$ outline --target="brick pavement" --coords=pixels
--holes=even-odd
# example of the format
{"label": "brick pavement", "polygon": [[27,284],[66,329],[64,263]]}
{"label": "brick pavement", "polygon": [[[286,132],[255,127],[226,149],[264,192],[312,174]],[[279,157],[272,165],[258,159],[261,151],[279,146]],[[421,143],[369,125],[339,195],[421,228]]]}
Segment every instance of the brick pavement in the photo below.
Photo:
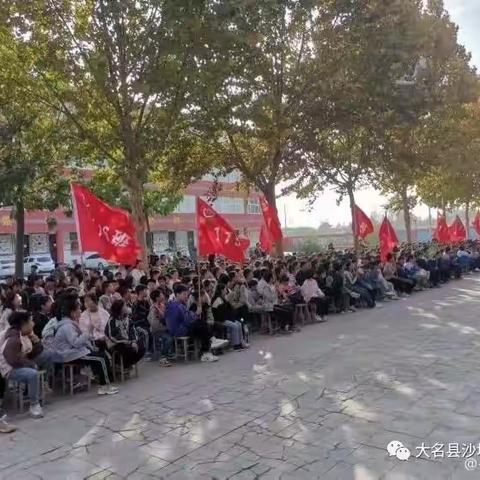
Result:
{"label": "brick pavement", "polygon": [[[480,318],[480,276],[471,276],[464,280],[368,311],[330,317],[328,324],[308,325],[300,332],[287,337],[255,337],[250,351],[226,354],[217,364],[188,364],[166,369],[150,364],[141,365],[140,378],[127,381],[117,396],[97,398],[93,393],[55,401],[46,407],[44,420],[15,417],[19,429],[15,434],[0,436],[0,480],[149,479],[286,479],[396,480],[417,479],[477,479],[480,473],[466,471],[463,458],[415,459],[420,443],[480,443]],[[391,440],[399,440],[413,452],[407,462],[388,456],[385,447]]]}

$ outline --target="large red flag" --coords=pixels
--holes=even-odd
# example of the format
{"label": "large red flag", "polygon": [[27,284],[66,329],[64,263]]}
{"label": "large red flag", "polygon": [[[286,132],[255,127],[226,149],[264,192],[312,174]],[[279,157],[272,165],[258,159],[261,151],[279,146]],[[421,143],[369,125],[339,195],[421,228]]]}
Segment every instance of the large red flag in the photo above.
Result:
{"label": "large red flag", "polygon": [[434,233],[434,237],[438,242],[443,244],[448,243],[451,241],[449,228],[447,224],[445,216],[441,214],[437,214],[437,226]]}
{"label": "large red flag", "polygon": [[375,231],[372,223],[369,217],[355,204],[354,207],[354,232],[355,236],[363,239]]}
{"label": "large red flag", "polygon": [[457,215],[454,221],[450,227],[448,227],[450,236],[450,241],[453,242],[460,242],[465,240],[466,238],[466,230],[460,217]]}
{"label": "large red flag", "polygon": [[235,231],[224,218],[220,215],[209,205],[199,197],[197,199],[197,219],[199,242],[199,255],[206,256],[212,254],[222,255],[231,260],[237,262],[243,262],[245,258],[244,252],[246,244],[241,241]]}
{"label": "large red flag", "polygon": [[385,217],[379,231],[380,249],[381,257],[381,261],[385,262],[388,254],[392,252],[399,243],[398,238],[395,231],[393,227],[386,216]]}
{"label": "large red flag", "polygon": [[260,237],[259,239],[262,250],[267,253],[271,253],[273,247],[273,243],[268,230],[265,224],[263,221],[260,233]]}
{"label": "large red flag", "polygon": [[265,224],[272,242],[277,242],[283,238],[283,235],[280,222],[278,216],[276,208],[270,205],[263,196],[260,201]]}
{"label": "large red flag", "polygon": [[126,265],[135,265],[141,249],[136,239],[135,227],[128,213],[121,209],[111,207],[99,199],[89,190],[82,185],[72,183],[71,187],[76,225],[79,238],[79,244],[81,252],[90,251],[96,252],[106,259]]}
{"label": "large red flag", "polygon": [[472,225],[474,228],[478,236],[480,236],[480,212],[477,212],[477,213]]}

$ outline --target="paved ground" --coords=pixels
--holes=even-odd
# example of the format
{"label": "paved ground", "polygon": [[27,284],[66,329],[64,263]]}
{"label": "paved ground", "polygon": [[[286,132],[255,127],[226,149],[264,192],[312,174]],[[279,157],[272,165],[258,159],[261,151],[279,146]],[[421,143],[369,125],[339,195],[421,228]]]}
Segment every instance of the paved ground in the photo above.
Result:
{"label": "paved ground", "polygon": [[[466,471],[465,460],[472,469],[479,457],[480,427],[480,322],[479,316],[480,275],[426,292],[372,311],[331,317],[327,324],[311,325],[293,336],[272,338],[256,337],[249,352],[227,354],[215,365],[196,364],[180,365],[166,370],[154,365],[141,365],[140,378],[128,381],[116,397],[99,398],[89,394],[55,402],[48,406],[44,420],[16,419],[20,430],[14,435],[0,437],[0,478],[17,480],[122,479],[134,480],[160,478],[172,480],[191,479],[340,479],[344,480],[471,479],[479,478],[480,471]],[[393,440],[401,441],[413,454],[407,462],[387,455],[386,445]],[[423,441],[427,448],[438,443],[436,457],[443,453],[445,458],[415,458]]]}

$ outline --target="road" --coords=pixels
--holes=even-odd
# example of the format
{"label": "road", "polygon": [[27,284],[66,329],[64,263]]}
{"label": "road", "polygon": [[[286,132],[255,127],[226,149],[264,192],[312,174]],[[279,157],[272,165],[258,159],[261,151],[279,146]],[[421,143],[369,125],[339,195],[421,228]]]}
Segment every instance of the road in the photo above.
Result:
{"label": "road", "polygon": [[[480,329],[479,324],[480,276],[472,275],[463,280],[367,311],[330,317],[327,323],[306,326],[301,332],[285,337],[255,336],[250,350],[240,353],[228,353],[216,364],[193,363],[164,369],[152,364],[141,365],[139,378],[126,382],[117,396],[98,398],[92,393],[56,400],[46,407],[45,419],[14,418],[20,429],[14,434],[0,437],[0,478],[6,480],[139,479],[305,479],[340,480],[475,479],[480,475],[480,465],[475,472],[475,461],[480,462]],[[391,457],[385,448],[392,441],[400,441],[411,453],[410,459],[401,461],[396,455],[403,456],[396,445]]]}

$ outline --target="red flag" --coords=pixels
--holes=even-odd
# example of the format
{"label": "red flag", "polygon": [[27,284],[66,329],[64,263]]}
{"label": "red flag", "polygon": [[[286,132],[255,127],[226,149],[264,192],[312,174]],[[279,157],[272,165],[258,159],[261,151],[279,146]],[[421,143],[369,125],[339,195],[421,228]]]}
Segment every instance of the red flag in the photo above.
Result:
{"label": "red flag", "polygon": [[135,265],[141,249],[136,239],[135,227],[128,213],[121,209],[111,207],[99,199],[89,189],[77,184],[72,184],[71,186],[75,218],[81,252],[92,251],[96,252],[106,259],[126,265]]}
{"label": "red flag", "polygon": [[480,236],[480,212],[477,212],[477,214],[472,225],[474,228],[478,236]]}
{"label": "red flag", "polygon": [[243,262],[245,259],[244,250],[246,245],[242,243],[235,231],[224,218],[220,215],[209,205],[199,197],[197,199],[197,220],[199,240],[199,255],[206,256],[212,254],[222,255],[235,262]]}
{"label": "red flag", "polygon": [[379,231],[380,249],[381,257],[381,261],[385,262],[388,254],[392,252],[399,243],[398,238],[395,231],[393,227],[386,216],[385,217]]}
{"label": "red flag", "polygon": [[460,242],[465,240],[466,238],[466,230],[460,217],[457,215],[454,221],[450,227],[448,227],[451,242]]}
{"label": "red flag", "polygon": [[278,216],[276,208],[272,206],[270,206],[266,199],[263,196],[260,200],[261,204],[261,207],[265,224],[272,242],[277,242],[283,238],[283,235],[280,222]]}
{"label": "red flag", "polygon": [[240,236],[238,237],[241,245],[241,249],[244,251],[245,251],[250,248],[251,243],[249,238],[245,236]]}
{"label": "red flag", "polygon": [[355,204],[354,207],[354,232],[355,236],[363,239],[375,231],[372,223],[369,217]]}
{"label": "red flag", "polygon": [[434,237],[438,242],[443,244],[448,243],[451,241],[449,228],[447,224],[445,216],[441,214],[437,214],[437,225],[436,229],[434,233]]}
{"label": "red flag", "polygon": [[260,233],[260,237],[259,239],[262,250],[267,253],[271,253],[273,247],[273,243],[268,230],[265,224],[263,221]]}

